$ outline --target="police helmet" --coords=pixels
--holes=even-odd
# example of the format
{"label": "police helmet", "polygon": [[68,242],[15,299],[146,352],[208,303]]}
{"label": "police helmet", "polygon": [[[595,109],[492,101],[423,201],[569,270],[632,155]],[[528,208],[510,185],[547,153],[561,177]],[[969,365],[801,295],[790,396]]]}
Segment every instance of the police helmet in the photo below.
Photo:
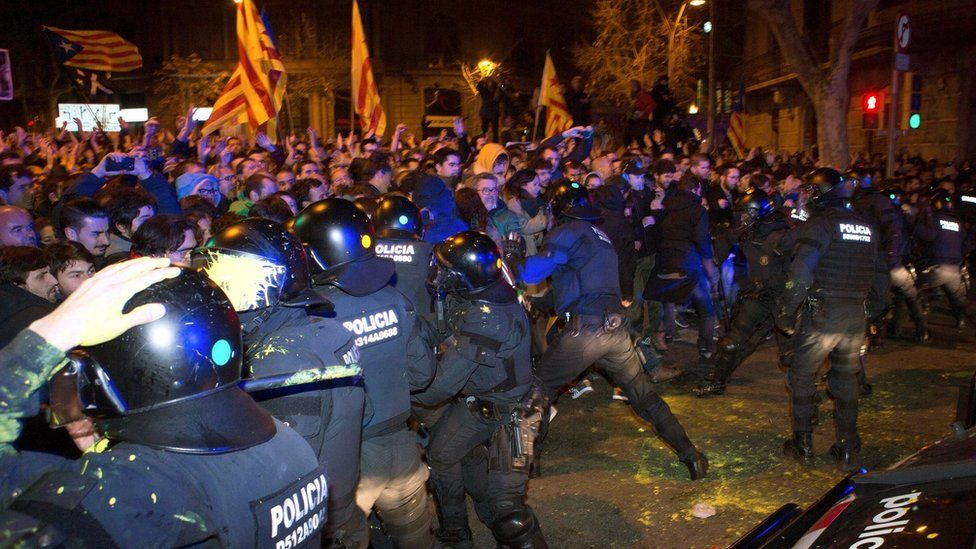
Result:
{"label": "police helmet", "polygon": [[846,171],[843,175],[843,177],[857,187],[862,188],[870,188],[872,185],[872,177],[869,171],[858,168],[853,168]]}
{"label": "police helmet", "polygon": [[644,166],[643,161],[638,156],[625,159],[621,165],[621,173],[631,175],[644,175],[647,171]]}
{"label": "police helmet", "polygon": [[566,180],[560,180],[551,188],[550,203],[553,213],[557,217],[563,216],[571,218],[592,221],[600,219],[599,209],[590,202],[588,194],[580,183]]}
{"label": "police helmet", "polygon": [[404,196],[392,194],[382,197],[377,206],[376,211],[371,219],[375,227],[377,238],[421,240],[423,233],[423,221],[419,209],[411,200]]}
{"label": "police helmet", "polygon": [[427,281],[427,287],[432,293],[449,292],[466,294],[487,288],[502,277],[502,264],[501,253],[493,240],[483,233],[472,231],[465,231],[456,234],[436,245],[433,250],[431,266]]}
{"label": "police helmet", "polygon": [[266,219],[252,218],[228,226],[209,239],[204,246],[193,252],[193,266],[203,270],[227,295],[238,312],[250,311],[278,305],[301,307],[328,304],[312,288],[310,272],[306,253],[300,241],[281,224]]}
{"label": "police helmet", "polygon": [[774,211],[774,205],[768,196],[763,192],[755,190],[751,190],[737,197],[734,204],[734,209],[741,217],[741,221],[746,224],[750,223],[756,220],[763,219]]}
{"label": "police helmet", "polygon": [[339,198],[327,198],[310,205],[296,216],[292,229],[305,247],[308,253],[313,272],[328,272],[352,261],[373,256],[373,246],[375,238],[374,228],[365,211],[350,201]]}
{"label": "police helmet", "polygon": [[932,206],[932,207],[938,210],[953,210],[953,202],[952,195],[945,188],[935,188],[928,197]]}
{"label": "police helmet", "polygon": [[856,186],[853,182],[849,181],[836,170],[832,168],[818,168],[809,173],[805,178],[807,182],[815,187],[815,195],[816,199],[838,198],[848,199],[852,196]]}
{"label": "police helmet", "polygon": [[131,298],[122,311],[127,312],[143,304],[160,303],[166,307],[166,315],[155,321],[130,329],[111,341],[93,346],[79,348],[69,353],[70,362],[51,379],[52,425],[62,425],[86,416],[93,418],[99,431],[111,440],[125,441],[176,452],[201,454],[220,453],[246,448],[269,440],[275,433],[274,421],[239,386],[243,352],[241,324],[232,304],[218,286],[203,273],[183,268],[178,277],[157,283]]}

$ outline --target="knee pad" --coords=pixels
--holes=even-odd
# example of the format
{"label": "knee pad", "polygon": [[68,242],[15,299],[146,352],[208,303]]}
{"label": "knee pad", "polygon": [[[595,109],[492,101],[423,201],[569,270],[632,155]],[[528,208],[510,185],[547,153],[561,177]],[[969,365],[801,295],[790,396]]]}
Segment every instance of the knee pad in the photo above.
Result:
{"label": "knee pad", "polygon": [[385,531],[401,546],[408,547],[420,546],[415,541],[423,540],[431,536],[431,528],[432,518],[428,504],[428,495],[426,491],[426,486],[422,486],[399,507],[378,509]]}
{"label": "knee pad", "polygon": [[525,505],[495,519],[491,526],[492,532],[501,547],[515,549],[534,549],[547,547],[537,520],[530,508]]}

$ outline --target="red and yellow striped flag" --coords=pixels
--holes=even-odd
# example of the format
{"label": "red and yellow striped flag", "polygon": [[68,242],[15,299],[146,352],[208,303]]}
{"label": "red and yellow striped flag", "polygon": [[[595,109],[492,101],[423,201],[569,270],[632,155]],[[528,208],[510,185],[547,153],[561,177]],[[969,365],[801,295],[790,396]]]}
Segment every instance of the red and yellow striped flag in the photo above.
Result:
{"label": "red and yellow striped flag", "polygon": [[546,114],[545,136],[550,137],[572,127],[572,119],[558,81],[553,63],[547,51],[539,97],[539,105],[547,107]]}
{"label": "red and yellow striped flag", "polygon": [[744,125],[744,117],[746,113],[745,104],[745,93],[744,84],[742,84],[732,110],[727,135],[729,141],[739,158],[745,158],[746,152],[746,133]]}
{"label": "red and yellow striped flag", "polygon": [[360,126],[364,136],[372,131],[379,138],[384,134],[386,126],[386,116],[381,104],[378,91],[371,68],[370,59],[357,1],[353,0],[352,9],[352,97],[356,114],[360,120]]}
{"label": "red and yellow striped flag", "polygon": [[142,67],[142,58],[137,47],[116,33],[98,30],[67,30],[45,26],[43,30],[58,58],[65,66],[94,71],[119,72],[133,71]]}
{"label": "red and yellow striped flag", "polygon": [[239,64],[213,107],[213,110],[202,131],[206,135],[224,127],[246,123],[252,133],[266,123],[266,133],[273,139],[277,139],[276,117],[284,98],[286,83],[286,72],[265,20],[259,14],[252,0],[243,0],[238,4],[237,28]]}

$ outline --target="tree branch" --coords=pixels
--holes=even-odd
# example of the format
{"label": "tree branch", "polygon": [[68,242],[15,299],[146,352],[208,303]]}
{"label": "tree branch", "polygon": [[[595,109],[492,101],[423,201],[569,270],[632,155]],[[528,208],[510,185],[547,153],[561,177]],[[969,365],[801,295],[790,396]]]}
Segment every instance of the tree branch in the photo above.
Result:
{"label": "tree branch", "polygon": [[823,88],[827,83],[825,74],[819,69],[819,64],[812,52],[803,42],[801,33],[797,26],[792,12],[790,0],[749,0],[749,8],[765,19],[785,59],[797,74],[798,79],[811,98],[818,96],[818,90]]}
{"label": "tree branch", "polygon": [[830,59],[830,71],[828,85],[833,88],[837,83],[837,79],[842,79],[844,84],[846,84],[851,64],[852,54],[856,46],[860,31],[870,12],[875,9],[880,0],[855,0],[851,5],[848,13],[844,19],[844,25],[841,33],[835,35],[838,39],[836,44],[832,44]]}

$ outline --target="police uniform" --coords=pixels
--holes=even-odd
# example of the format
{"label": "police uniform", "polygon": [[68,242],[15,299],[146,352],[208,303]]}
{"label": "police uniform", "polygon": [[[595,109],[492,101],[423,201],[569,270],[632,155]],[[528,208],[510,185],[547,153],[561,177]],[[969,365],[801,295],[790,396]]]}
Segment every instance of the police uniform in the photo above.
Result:
{"label": "police uniform", "polygon": [[418,315],[424,318],[430,315],[432,310],[432,299],[425,286],[425,281],[430,264],[432,245],[421,240],[415,240],[384,238],[378,238],[375,247],[375,255],[395,261],[396,267],[396,277],[394,286],[408,298]]}
{"label": "police uniform", "polygon": [[[544,406],[542,388],[533,385],[531,358],[530,323],[525,311],[517,301],[515,290],[500,277],[501,263],[493,241],[481,233],[465,232],[446,240],[438,249],[458,244],[456,257],[468,255],[491,258],[485,261],[497,262],[498,277],[486,287],[471,293],[451,294],[447,307],[449,343],[439,363],[433,383],[424,391],[413,396],[417,404],[428,406],[448,402],[442,417],[434,424],[427,452],[432,482],[442,518],[439,538],[447,532],[467,531],[468,520],[465,500],[465,489],[471,490],[481,520],[490,527],[500,547],[545,547],[540,528],[531,510],[524,502],[535,440],[538,434]],[[487,444],[486,464],[470,454]],[[476,250],[482,245],[489,254],[466,253],[462,250]]]}
{"label": "police uniform", "polygon": [[369,270],[373,287],[348,294],[340,283],[316,287],[320,294],[334,305],[334,313],[328,314],[353,334],[353,340],[360,351],[360,363],[363,369],[367,402],[362,435],[361,475],[356,497],[358,506],[366,513],[375,505],[388,533],[401,547],[429,546],[431,518],[426,510],[427,497],[425,488],[428,472],[422,462],[415,435],[406,427],[410,412],[410,391],[425,387],[433,375],[433,359],[429,348],[421,337],[420,325],[412,306],[404,295],[385,282],[393,276],[392,260],[374,257]]}
{"label": "police uniform", "polygon": [[882,309],[887,285],[887,268],[880,252],[876,228],[852,210],[845,199],[828,195],[821,199],[811,218],[800,226],[797,234],[795,252],[783,293],[778,302],[777,325],[793,335],[795,354],[789,371],[794,439],[787,442],[787,450],[808,463],[812,458],[812,431],[816,413],[816,372],[825,358],[831,359],[827,385],[834,400],[838,440],[831,452],[849,468],[861,446],[857,433],[858,356],[865,337],[866,315],[875,315]]}
{"label": "police uniform", "polygon": [[700,396],[710,393],[720,393],[731,374],[759,345],[773,327],[777,299],[782,291],[792,255],[794,237],[786,215],[777,209],[764,218],[758,220],[738,238],[738,247],[746,259],[747,277],[742,283],[728,332],[718,341],[718,352],[714,370],[708,381],[717,386],[710,389],[706,386],[696,391]]}
{"label": "police uniform", "polygon": [[365,516],[356,504],[355,496],[360,474],[360,450],[365,398],[362,377],[358,375],[358,351],[353,344],[351,334],[335,321],[308,316],[304,309],[278,308],[266,317],[262,312],[242,313],[242,320],[245,330],[245,368],[252,380],[297,373],[311,369],[324,369],[321,380],[313,384],[269,389],[251,393],[255,399],[274,416],[296,430],[311,446],[324,468],[328,486],[328,522],[324,525],[323,538],[348,547],[363,546],[368,540]]}
{"label": "police uniform", "polygon": [[[967,310],[967,290],[962,274],[961,265],[972,249],[972,243],[966,232],[965,226],[961,218],[946,207],[932,209],[920,217],[915,227],[915,237],[925,244],[925,267],[920,274],[920,285],[923,289],[941,288],[947,297],[954,317],[958,326],[962,326],[964,319],[968,319],[972,322],[976,321],[972,312]],[[932,197],[936,202],[939,197]]]}
{"label": "police uniform", "polygon": [[[531,272],[534,261],[551,261],[551,283],[557,314],[567,318],[567,324],[555,337],[538,364],[537,374],[550,397],[555,398],[561,387],[573,380],[593,364],[604,370],[614,384],[623,390],[635,412],[653,425],[658,434],[678,453],[679,459],[691,468],[702,458],[669,407],[653,389],[650,375],[644,370],[623,319],[616,253],[610,240],[601,230],[588,221],[577,219],[565,220],[547,235],[540,254],[527,259],[525,274]],[[526,282],[536,282],[532,274]]]}

